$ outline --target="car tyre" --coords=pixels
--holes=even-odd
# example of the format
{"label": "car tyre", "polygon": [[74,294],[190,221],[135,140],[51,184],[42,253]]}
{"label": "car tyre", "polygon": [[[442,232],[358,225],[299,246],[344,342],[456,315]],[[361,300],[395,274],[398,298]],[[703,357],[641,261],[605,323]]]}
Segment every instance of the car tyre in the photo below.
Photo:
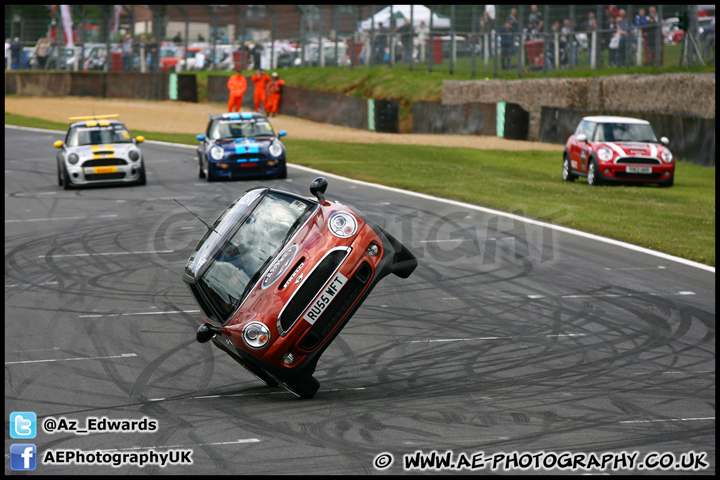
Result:
{"label": "car tyre", "polygon": [[287,382],[282,382],[282,386],[301,398],[306,399],[312,399],[319,389],[320,383],[311,375],[298,380]]}
{"label": "car tyre", "polygon": [[274,378],[261,369],[254,366],[243,363],[242,366],[246,368],[248,371],[261,380],[266,383],[266,385],[270,387],[274,387],[278,385],[278,381]]}
{"label": "car tyre", "polygon": [[146,185],[146,173],[144,164],[145,163],[141,164],[139,179],[137,180],[136,185]]}
{"label": "car tyre", "polygon": [[659,187],[664,188],[670,187],[674,185],[674,173],[670,178],[669,180],[662,182],[659,183]]}
{"label": "car tyre", "polygon": [[570,161],[566,152],[563,159],[562,176],[563,181],[568,182],[572,182],[578,177],[572,173]]}
{"label": "car tyre", "polygon": [[213,182],[215,181],[215,177],[214,177],[208,163],[208,167],[206,177],[206,181],[209,182]]}
{"label": "car tyre", "polygon": [[287,177],[287,167],[285,164],[276,178],[282,179],[286,179]]}
{"label": "car tyre", "polygon": [[599,170],[595,161],[591,160],[589,165],[587,178],[589,186],[597,186],[601,184],[600,175]]}
{"label": "car tyre", "polygon": [[60,163],[57,163],[57,172],[58,182],[58,186],[62,187],[63,186],[63,182],[62,171],[60,165]]}
{"label": "car tyre", "polygon": [[63,181],[63,185],[62,185],[64,190],[68,190],[72,188],[72,183],[69,176],[66,166],[63,165],[62,170]]}
{"label": "car tyre", "polygon": [[198,168],[198,178],[203,179],[206,177],[202,167],[202,163],[200,159],[199,161]]}

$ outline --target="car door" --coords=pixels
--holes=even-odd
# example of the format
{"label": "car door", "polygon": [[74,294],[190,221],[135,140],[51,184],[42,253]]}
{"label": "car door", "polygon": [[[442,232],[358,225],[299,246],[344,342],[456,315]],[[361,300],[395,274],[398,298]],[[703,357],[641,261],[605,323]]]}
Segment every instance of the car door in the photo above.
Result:
{"label": "car door", "polygon": [[586,171],[585,165],[581,164],[581,147],[585,147],[583,143],[578,141],[577,136],[585,133],[585,129],[586,121],[581,121],[573,134],[570,138],[569,147],[568,149],[572,168],[574,170]]}

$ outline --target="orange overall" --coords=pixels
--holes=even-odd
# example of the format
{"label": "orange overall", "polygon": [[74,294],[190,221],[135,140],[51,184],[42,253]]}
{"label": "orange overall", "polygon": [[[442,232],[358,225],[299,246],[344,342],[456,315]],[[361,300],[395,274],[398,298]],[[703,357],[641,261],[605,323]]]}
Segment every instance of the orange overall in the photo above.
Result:
{"label": "orange overall", "polygon": [[268,96],[268,104],[267,113],[270,114],[270,113],[277,114],[281,98],[281,94],[283,85],[285,84],[284,80],[280,79],[277,80],[271,79],[267,86]]}
{"label": "orange overall", "polygon": [[234,107],[238,112],[241,110],[242,100],[244,93],[247,88],[247,80],[239,72],[229,78],[227,85],[230,92],[228,106],[228,112],[232,112]]}
{"label": "orange overall", "polygon": [[253,81],[255,85],[254,92],[254,103],[255,111],[259,113],[261,104],[267,113],[267,99],[265,90],[267,82],[270,80],[270,76],[264,73],[262,75],[257,73],[251,77],[251,81]]}

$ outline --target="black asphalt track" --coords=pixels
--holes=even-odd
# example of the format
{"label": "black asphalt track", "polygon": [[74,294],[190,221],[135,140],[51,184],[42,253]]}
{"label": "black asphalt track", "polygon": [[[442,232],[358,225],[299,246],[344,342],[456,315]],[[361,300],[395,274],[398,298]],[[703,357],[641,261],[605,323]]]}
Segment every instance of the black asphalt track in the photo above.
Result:
{"label": "black asphalt track", "polygon": [[[306,195],[316,172],[290,167],[287,180],[208,182],[198,179],[196,157],[193,148],[147,143],[143,146],[147,167],[147,186],[63,191],[57,184],[54,142],[63,134],[5,128],[5,367],[6,475],[11,443],[34,443],[40,456],[36,474],[404,474],[404,455],[451,452],[458,469],[426,470],[469,473],[462,460],[516,452],[515,462],[497,464],[497,473],[645,473],[649,470],[559,469],[522,470],[523,453],[638,454],[638,462],[651,453],[695,454],[709,465],[702,473],[715,473],[715,273],[711,271],[491,212],[329,177],[326,197],[361,209],[413,250],[421,264],[407,281],[393,276],[384,279],[321,359],[316,374],[321,386],[314,400],[301,400],[279,387],[267,387],[210,344],[197,344],[198,309],[181,278],[182,268],[205,227],[172,199],[176,199],[209,222],[246,189],[263,184]],[[174,449],[191,450],[192,466],[122,466],[42,463],[62,451],[120,453],[165,452]],[[111,420],[148,418],[158,423],[152,432],[46,433],[41,425],[49,419],[78,420],[78,428],[104,416]],[[33,440],[10,439],[10,413],[35,411],[40,431]],[[545,212],[549,220],[567,212]],[[474,473],[493,473],[490,464]]]}

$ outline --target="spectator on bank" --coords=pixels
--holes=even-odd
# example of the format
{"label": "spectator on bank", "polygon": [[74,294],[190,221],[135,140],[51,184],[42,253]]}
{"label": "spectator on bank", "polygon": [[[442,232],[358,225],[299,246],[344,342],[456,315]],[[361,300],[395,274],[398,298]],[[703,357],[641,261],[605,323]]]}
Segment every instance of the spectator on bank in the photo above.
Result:
{"label": "spectator on bank", "polygon": [[150,38],[150,39],[147,45],[148,57],[148,61],[150,68],[150,72],[157,72],[159,65],[159,44],[154,36]]}
{"label": "spectator on bank", "polygon": [[644,28],[648,50],[648,56],[647,61],[649,65],[655,65],[656,57],[658,54],[658,47],[657,32],[660,25],[652,15],[648,15],[647,20],[648,20]]}
{"label": "spectator on bank", "polygon": [[655,23],[660,24],[662,23],[659,18],[658,11],[657,13],[657,8],[654,6],[650,6],[648,10],[648,16],[653,18],[655,22]]}
{"label": "spectator on bank", "polygon": [[262,42],[256,42],[251,51],[253,58],[254,67],[257,69],[261,69],[261,59],[263,48]]}
{"label": "spectator on bank", "polygon": [[270,80],[267,84],[267,97],[268,99],[266,113],[270,116],[275,117],[278,111],[282,93],[282,89],[285,83],[279,76],[277,72],[273,72]]}
{"label": "spectator on bank", "polygon": [[178,46],[182,43],[182,39],[181,32],[178,31],[174,37],[173,36],[172,42],[177,46]]}
{"label": "spectator on bank", "polygon": [[528,17],[528,20],[534,24],[537,27],[542,20],[543,20],[543,16],[537,5],[531,5],[530,8],[530,13]]}
{"label": "spectator on bank", "polygon": [[385,59],[385,52],[387,47],[388,41],[388,30],[384,26],[382,22],[379,22],[375,40],[374,45],[375,54],[374,63],[377,64],[382,63]]}
{"label": "spectator on bank", "polygon": [[126,34],[123,40],[122,45],[123,69],[126,73],[132,71],[133,67],[133,55],[134,51],[132,35]]}
{"label": "spectator on bank", "polygon": [[412,27],[407,19],[404,19],[403,25],[395,29],[400,36],[403,51],[402,56],[402,60],[396,59],[397,61],[401,61],[406,62],[413,57],[412,41],[413,33]]}
{"label": "spectator on bank", "polygon": [[[616,18],[616,25],[613,40],[617,38],[616,42],[617,46],[615,50],[616,54],[616,66],[627,66],[626,50],[626,46],[628,39],[628,27],[621,15]],[[611,50],[613,47],[613,41],[611,41]]]}
{"label": "spectator on bank", "polygon": [[517,8],[511,8],[510,14],[506,17],[505,22],[505,23],[509,23],[513,32],[517,32],[518,30]]}
{"label": "spectator on bank", "polygon": [[637,13],[634,20],[634,25],[639,28],[641,28],[648,23],[648,17],[644,8],[640,8]]}
{"label": "spectator on bank", "polygon": [[35,47],[35,52],[38,62],[38,68],[44,70],[47,63],[47,60],[51,52],[51,44],[50,40],[46,37],[41,37],[38,41]]}
{"label": "spectator on bank", "polygon": [[10,69],[10,64],[9,64],[11,56],[11,40],[10,38],[6,38],[5,45],[5,69]]}
{"label": "spectator on bank", "polygon": [[417,41],[419,45],[420,58],[420,62],[425,62],[425,58],[427,45],[427,40],[429,37],[429,29],[426,25],[424,21],[421,21],[417,28],[416,27],[415,33],[417,36]]}
{"label": "spectator on bank", "polygon": [[15,37],[11,43],[12,65],[12,69],[19,69],[22,63],[21,61],[22,51],[22,46],[19,37]]}
{"label": "spectator on bank", "polygon": [[241,110],[243,96],[247,88],[247,82],[245,78],[242,74],[241,68],[238,68],[235,74],[230,77],[227,84],[229,91],[228,113],[234,110],[238,112]]}
{"label": "spectator on bank", "polygon": [[501,44],[501,65],[502,69],[510,68],[510,61],[512,54],[514,38],[512,27],[509,22],[505,22],[501,31],[500,30]]}

